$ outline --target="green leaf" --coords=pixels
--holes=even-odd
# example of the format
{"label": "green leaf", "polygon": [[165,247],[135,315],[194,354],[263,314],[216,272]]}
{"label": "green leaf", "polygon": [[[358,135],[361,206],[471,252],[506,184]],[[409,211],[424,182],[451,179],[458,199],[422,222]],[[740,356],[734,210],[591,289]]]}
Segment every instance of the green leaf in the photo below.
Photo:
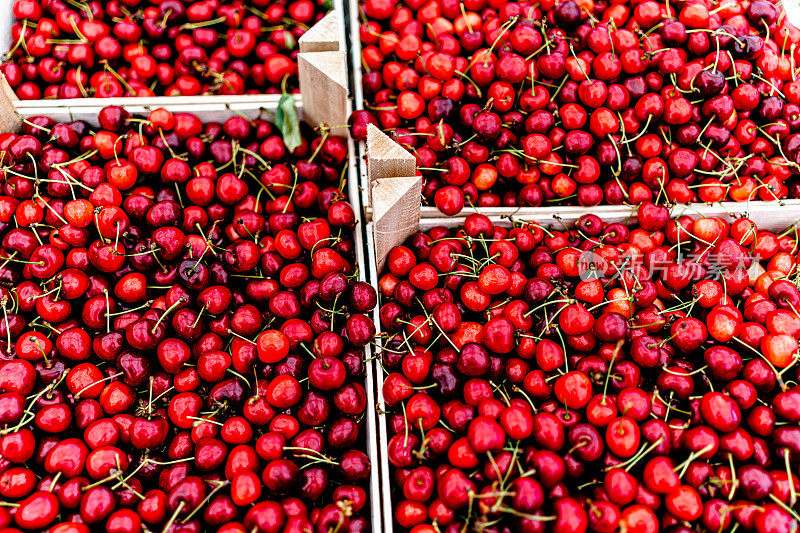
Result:
{"label": "green leaf", "polygon": [[284,43],[287,50],[291,50],[295,49],[296,41],[293,35],[290,31],[284,31]]}
{"label": "green leaf", "polygon": [[294,97],[290,94],[284,93],[279,100],[277,111],[275,115],[276,124],[282,133],[284,143],[289,151],[293,151],[302,144],[302,140],[300,130],[298,116],[294,104]]}

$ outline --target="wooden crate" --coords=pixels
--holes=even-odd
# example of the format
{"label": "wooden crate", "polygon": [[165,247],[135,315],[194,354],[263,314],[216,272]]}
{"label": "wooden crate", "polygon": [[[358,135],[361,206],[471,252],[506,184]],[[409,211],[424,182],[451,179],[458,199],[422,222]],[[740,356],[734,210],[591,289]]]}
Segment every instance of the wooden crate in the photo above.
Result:
{"label": "wooden crate", "polygon": [[[749,209],[725,210],[725,205],[742,208],[748,207],[743,203],[730,203],[714,206],[674,206],[671,211],[671,217],[686,215],[694,217],[721,217],[731,222],[746,215],[761,229],[776,232],[800,226],[800,199],[778,208],[774,203],[758,202],[749,204]],[[391,488],[394,484],[388,459],[388,417],[382,393],[382,384],[387,377],[379,360],[381,348],[380,298],[373,317],[378,335],[376,356],[372,372],[377,382],[378,407],[375,412],[377,417],[378,455],[380,462],[380,482],[383,488],[382,501],[383,519],[382,532],[393,533],[394,527]],[[388,239],[386,235],[376,230],[375,221],[366,225],[367,234],[366,242],[370,249],[368,259],[370,275],[376,289],[385,258],[377,255],[377,251],[388,251],[418,231],[425,231],[438,226],[451,227],[464,225],[465,217],[418,218],[416,225],[409,229]],[[571,228],[577,219],[587,211],[576,208],[570,212],[548,210],[548,214],[541,211],[531,214],[517,213],[513,215],[491,216],[493,224],[506,226],[511,225],[513,220],[535,222],[544,226]],[[592,208],[592,212],[607,222],[636,223],[636,209],[610,206],[601,208]]]}
{"label": "wooden crate", "polygon": [[[257,102],[218,102],[193,103],[177,101],[181,99],[161,98],[157,102],[131,103],[131,99],[121,99],[125,102],[114,102],[109,99],[93,99],[99,102],[91,105],[72,106],[73,101],[47,102],[47,107],[23,106],[15,108],[14,102],[0,95],[0,131],[16,131],[25,119],[37,115],[45,115],[57,121],[83,120],[97,127],[97,113],[106,105],[121,104],[132,114],[145,114],[154,108],[162,107],[173,112],[186,112],[193,113],[204,122],[219,122],[236,115],[252,118],[263,117],[267,114],[274,114],[278,105],[277,99]],[[372,465],[370,477],[370,524],[380,524],[383,519],[381,503],[382,499],[378,452],[376,398],[377,391],[371,346],[367,344],[365,348],[366,368],[366,378],[364,384],[367,396],[366,430],[365,449]],[[366,281],[369,269],[367,261],[367,247],[364,242],[364,232],[359,190],[355,147],[352,139],[348,139],[349,154],[346,183],[348,197],[356,214],[356,224],[354,230],[355,250],[359,281]],[[300,120],[308,121],[308,112],[303,108],[303,99],[297,99],[296,108]]]}

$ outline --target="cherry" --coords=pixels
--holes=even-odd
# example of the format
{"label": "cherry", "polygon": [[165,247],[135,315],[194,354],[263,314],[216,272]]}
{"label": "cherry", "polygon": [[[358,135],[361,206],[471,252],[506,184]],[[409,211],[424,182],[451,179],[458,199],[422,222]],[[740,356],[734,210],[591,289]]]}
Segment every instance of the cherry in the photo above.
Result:
{"label": "cherry", "polygon": [[703,510],[700,495],[691,487],[683,485],[670,492],[665,499],[666,508],[678,518],[685,520],[695,520],[701,517]]}
{"label": "cherry", "polygon": [[22,528],[31,529],[41,529],[47,527],[56,517],[59,511],[59,502],[55,495],[49,492],[43,491],[37,491],[21,501],[15,517],[15,523]]}

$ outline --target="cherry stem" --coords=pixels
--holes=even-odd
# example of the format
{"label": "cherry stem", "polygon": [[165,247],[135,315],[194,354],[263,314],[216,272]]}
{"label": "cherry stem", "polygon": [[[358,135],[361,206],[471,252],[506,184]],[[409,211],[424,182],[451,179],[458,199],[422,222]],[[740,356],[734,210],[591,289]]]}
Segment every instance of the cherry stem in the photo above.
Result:
{"label": "cherry stem", "polygon": [[144,495],[139,492],[133,487],[128,484],[122,477],[121,473],[117,474],[117,478],[120,481],[111,489],[114,490],[118,489],[121,486],[132,492],[136,496],[141,500],[146,499]]}
{"label": "cherry stem", "polygon": [[524,397],[531,407],[534,413],[537,413],[538,411],[535,404],[525,390],[515,385],[511,391],[519,393]]}
{"label": "cherry stem", "polygon": [[331,459],[319,451],[311,448],[302,447],[288,446],[284,446],[283,449],[285,452],[286,450],[293,451],[300,451],[305,452],[308,454],[316,455],[320,458],[327,459]]}
{"label": "cherry stem", "polygon": [[163,528],[162,533],[167,533],[177,518],[178,515],[182,510],[186,503],[184,500],[181,500],[170,518]]}
{"label": "cherry stem", "polygon": [[299,346],[314,359],[317,359],[317,356],[305,345],[306,344],[301,342],[297,344]]}
{"label": "cherry stem", "polygon": [[115,374],[98,380],[84,387],[75,394],[75,399],[79,399],[81,394],[88,389],[99,383],[101,383],[108,380],[112,380],[125,374],[123,372],[119,372]]}
{"label": "cherry stem", "polygon": [[664,437],[662,436],[654,442],[643,448],[626,461],[615,466],[606,468],[606,471],[610,470],[614,468],[623,468],[626,472],[636,464],[640,460],[658,446],[659,446],[664,439]]}
{"label": "cherry stem", "polygon": [[194,461],[196,459],[193,455],[192,457],[171,461],[156,461],[152,459],[146,459],[146,462],[157,465],[162,466],[166,466],[188,462]]}
{"label": "cherry stem", "polygon": [[187,523],[192,517],[195,514],[206,505],[217,492],[231,483],[228,479],[223,481],[212,481],[216,485],[202,501],[181,521],[181,525]]}
{"label": "cherry stem", "polygon": [[[150,307],[153,304],[154,300],[149,300],[140,306],[130,309],[114,313],[109,313],[108,316],[120,316],[128,313],[133,312]],[[172,288],[170,287],[164,287],[167,288]],[[152,288],[151,286],[147,288]]]}
{"label": "cherry stem", "polygon": [[735,493],[740,483],[737,477],[735,467],[733,461],[733,455],[730,453],[728,453],[728,459],[730,467],[732,478],[732,487],[727,500],[731,501],[733,500]]}
{"label": "cherry stem", "polygon": [[758,355],[772,370],[776,376],[778,382],[782,390],[786,391],[786,385],[782,378],[782,375],[762,353],[740,339],[735,336],[731,339],[746,347]]}
{"label": "cherry stem", "polygon": [[57,471],[53,477],[50,481],[50,487],[48,488],[48,492],[53,492],[53,491],[56,487],[57,482],[61,476],[62,475],[62,471]]}
{"label": "cherry stem", "polygon": [[301,454],[296,457],[303,457],[301,458],[311,459],[311,461],[302,466],[301,469],[305,469],[318,464],[328,464],[336,466],[340,466],[338,462],[328,459],[316,458],[312,456],[308,456]]}
{"label": "cherry stem", "polygon": [[404,441],[403,448],[408,448],[409,428],[409,423],[406,411],[405,404],[401,402],[400,404],[402,411],[403,417],[405,422],[404,425]]}
{"label": "cherry stem", "polygon": [[672,371],[667,367],[662,367],[662,370],[667,373],[677,376],[683,377],[687,376],[691,376],[700,373],[705,374],[705,369],[708,368],[708,364],[703,366],[691,372],[676,372]]}
{"label": "cherry stem", "polygon": [[249,381],[241,374],[234,370],[228,367],[227,372],[229,372],[243,381],[247,384],[248,388],[248,389],[252,389],[252,387]]}
{"label": "cherry stem", "polygon": [[793,507],[795,506],[797,499],[797,495],[794,482],[795,476],[791,473],[789,455],[789,450],[785,448],[784,453],[784,459],[787,476],[788,481],[790,489],[790,506]]}
{"label": "cherry stem", "polygon": [[10,262],[14,263],[35,265],[44,266],[45,262],[43,261],[29,261],[18,259],[14,259],[13,255],[17,255],[15,250],[10,256],[4,257],[0,256],[0,260],[2,260],[6,263]]}
{"label": "cherry stem", "polygon": [[191,328],[194,329],[197,325],[207,307],[203,306],[200,310],[197,317],[193,323],[192,322]]}
{"label": "cherry stem", "polygon": [[109,314],[110,309],[111,311],[108,291],[109,290],[105,289],[103,291],[105,297],[106,303],[106,311],[105,316],[106,314],[107,329],[107,333],[110,333],[111,329],[111,322]]}
{"label": "cherry stem", "polygon": [[615,363],[617,356],[624,345],[625,341],[624,339],[620,339],[617,343],[610,362],[608,370],[606,374],[603,391],[603,398],[604,406],[607,396],[607,390],[614,363]]}
{"label": "cherry stem", "polygon": [[[800,523],[800,516],[798,516],[797,512],[792,509],[788,506],[779,498],[772,493],[770,493],[769,496],[773,501],[781,507],[787,512],[796,520]],[[791,485],[791,479],[790,482]]]}
{"label": "cherry stem", "polygon": [[549,300],[538,306],[533,308],[525,313],[523,316],[528,317],[536,311],[545,307],[552,304],[565,303],[570,303],[573,301],[570,299],[560,299],[556,300]]}
{"label": "cherry stem", "polygon": [[27,29],[29,23],[27,19],[23,19],[22,23],[22,27],[18,41],[14,45],[5,55],[6,58],[10,58],[19,47],[21,45],[26,49],[25,37],[27,33]]}
{"label": "cherry stem", "polygon": [[148,420],[152,415],[152,406],[153,402],[152,395],[153,390],[154,378],[152,375],[149,380],[149,388],[148,395],[149,393],[148,406]]}
{"label": "cherry stem", "polygon": [[503,506],[498,506],[498,510],[504,513],[510,514],[517,517],[528,519],[534,521],[553,521],[557,520],[557,516],[542,516],[529,514],[521,512],[509,507]]}
{"label": "cherry stem", "polygon": [[[220,422],[207,417],[201,417],[187,416],[188,419],[196,421],[193,424],[194,427],[197,427],[203,423],[211,423],[219,426],[223,426],[223,423]],[[208,416],[213,416],[212,414]]]}
{"label": "cherry stem", "polygon": [[112,469],[110,474],[106,477],[85,486],[81,488],[81,492],[85,492],[94,487],[99,486],[111,480],[119,478],[119,473],[116,469]]}
{"label": "cherry stem", "polygon": [[150,331],[151,334],[155,334],[157,329],[165,318],[175,309],[179,306],[183,304],[187,301],[186,297],[181,297],[181,298],[164,311],[165,312],[161,315],[156,323]]}
{"label": "cherry stem", "polygon": [[714,448],[714,444],[710,443],[700,450],[692,452],[688,458],[683,462],[675,467],[674,469],[676,472],[680,470],[678,477],[681,478],[685,473],[691,463],[692,462]]}

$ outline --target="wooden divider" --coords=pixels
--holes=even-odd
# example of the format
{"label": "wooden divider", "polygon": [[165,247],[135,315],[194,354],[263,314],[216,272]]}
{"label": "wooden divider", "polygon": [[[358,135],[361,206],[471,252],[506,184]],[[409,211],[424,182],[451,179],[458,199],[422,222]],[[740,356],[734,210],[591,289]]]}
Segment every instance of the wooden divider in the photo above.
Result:
{"label": "wooden divider", "polygon": [[422,176],[412,176],[377,179],[372,182],[373,225],[375,234],[376,258],[379,270],[381,269],[390,250],[404,241],[418,230],[420,219],[420,212],[419,207],[422,188]]}
{"label": "wooden divider", "polygon": [[377,127],[369,123],[367,131],[367,171],[370,182],[378,179],[400,177],[414,176],[416,171],[416,158],[410,153],[390,138]]}
{"label": "wooden divider", "polygon": [[347,55],[344,44],[343,13],[335,8],[312,27],[299,39],[298,70],[300,89],[303,99],[305,116],[308,123],[317,126],[328,126],[334,135],[346,136],[348,116],[351,108],[348,99],[349,94],[347,68]]}
{"label": "wooden divider", "polygon": [[376,259],[379,269],[383,266],[387,255],[392,248],[402,243],[407,237],[416,232],[419,224],[421,211],[422,177],[416,175],[416,158],[372,124],[368,125],[366,148],[367,154],[367,173],[370,190]]}
{"label": "wooden divider", "polygon": [[334,10],[326,15],[300,37],[298,41],[300,53],[324,52],[335,51],[345,51],[342,46],[341,38],[342,34],[342,29],[340,20],[341,16],[338,11]]}
{"label": "wooden divider", "polygon": [[346,66],[346,53],[340,51],[302,53],[298,54],[298,67],[301,93],[303,97],[304,109],[309,124],[327,125],[335,135],[347,136],[348,104],[348,88]]}
{"label": "wooden divider", "polygon": [[17,102],[18,98],[4,75],[0,72],[0,132],[13,132],[18,130],[22,123],[22,119],[16,110],[15,102]]}

